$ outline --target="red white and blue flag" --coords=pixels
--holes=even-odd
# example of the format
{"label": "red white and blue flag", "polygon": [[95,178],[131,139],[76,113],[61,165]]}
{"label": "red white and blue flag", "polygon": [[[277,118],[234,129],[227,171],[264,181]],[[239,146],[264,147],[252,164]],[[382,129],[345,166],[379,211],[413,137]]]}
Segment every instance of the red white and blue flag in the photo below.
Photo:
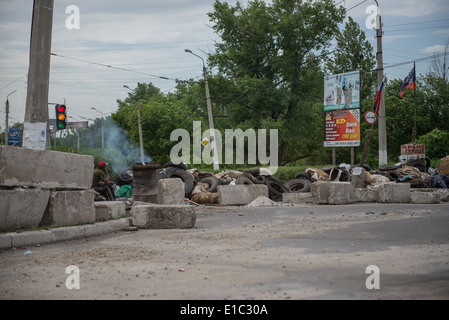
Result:
{"label": "red white and blue flag", "polygon": [[401,86],[400,99],[403,96],[405,89],[409,89],[416,90],[416,84],[415,65],[413,68],[406,78],[401,82]]}
{"label": "red white and blue flag", "polygon": [[377,94],[375,99],[374,106],[374,113],[377,115],[379,111],[380,103],[383,89],[385,81],[385,75],[380,86]]}

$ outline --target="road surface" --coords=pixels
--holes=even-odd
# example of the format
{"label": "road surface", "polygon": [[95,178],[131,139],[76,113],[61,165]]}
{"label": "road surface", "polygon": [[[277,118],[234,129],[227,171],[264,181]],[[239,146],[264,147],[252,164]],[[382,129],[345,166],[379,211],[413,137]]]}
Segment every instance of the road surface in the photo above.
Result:
{"label": "road surface", "polygon": [[360,204],[336,206],[322,205],[287,206],[258,208],[238,207],[203,207],[197,210],[197,221],[194,229],[180,230],[140,230],[136,232],[120,232],[87,239],[0,251],[0,299],[89,299],[224,300],[368,299],[449,299],[449,203],[431,205],[393,204]]}

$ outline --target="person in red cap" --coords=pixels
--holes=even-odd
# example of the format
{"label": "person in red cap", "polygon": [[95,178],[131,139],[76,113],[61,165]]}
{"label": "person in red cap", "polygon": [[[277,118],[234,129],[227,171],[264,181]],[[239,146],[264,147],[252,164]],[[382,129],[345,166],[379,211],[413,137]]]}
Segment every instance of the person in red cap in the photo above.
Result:
{"label": "person in red cap", "polygon": [[107,165],[105,161],[98,161],[97,167],[94,171],[93,177],[92,188],[96,191],[103,195],[106,199],[111,201],[116,199],[115,195],[114,190],[112,186],[114,182],[109,181],[109,176],[108,172],[106,168]]}

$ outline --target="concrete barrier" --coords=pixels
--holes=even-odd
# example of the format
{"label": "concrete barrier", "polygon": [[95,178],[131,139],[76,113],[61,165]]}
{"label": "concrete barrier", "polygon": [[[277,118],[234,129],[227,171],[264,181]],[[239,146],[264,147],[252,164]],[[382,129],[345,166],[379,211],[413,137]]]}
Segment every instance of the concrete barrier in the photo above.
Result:
{"label": "concrete barrier", "polygon": [[50,196],[50,191],[30,189],[24,189],[19,188],[12,190],[0,190],[0,231],[4,231],[18,229],[29,229],[38,226],[42,219]]}
{"label": "concrete barrier", "polygon": [[87,189],[91,187],[94,167],[94,160],[93,156],[81,155],[69,153],[42,150],[35,150],[23,148],[0,146],[0,186],[14,187],[27,186],[41,188]]}
{"label": "concrete barrier", "polygon": [[334,204],[339,205],[344,204],[348,204],[356,202],[354,186],[351,182],[330,182],[329,189],[329,201],[328,199],[329,204]]}
{"label": "concrete barrier", "polygon": [[168,179],[162,179],[158,181],[158,204],[169,205],[181,205],[184,203],[185,195],[185,183],[181,179],[177,178],[170,178]]}
{"label": "concrete barrier", "polygon": [[329,200],[329,192],[330,182],[328,181],[319,181],[317,182],[313,182],[311,185],[311,191],[312,195],[315,199],[316,203],[321,204],[327,204]]}
{"label": "concrete barrier", "polygon": [[118,218],[122,215],[126,213],[126,205],[124,201],[98,201],[94,202],[95,210],[95,221],[105,221]]}
{"label": "concrete barrier", "polygon": [[410,184],[406,183],[386,183],[384,184],[380,184],[378,188],[379,196],[379,202],[392,203],[410,203],[411,199]]}
{"label": "concrete barrier", "polygon": [[144,205],[138,204],[132,207],[132,223],[133,225],[143,229],[186,229],[193,228],[196,222],[195,208],[193,206],[185,205],[169,205],[147,204]]}
{"label": "concrete barrier", "polygon": [[89,190],[75,191],[51,191],[51,192],[47,208],[41,221],[40,226],[50,226],[55,225],[64,226],[75,225],[81,223],[95,222],[95,215],[94,194],[90,188]]}
{"label": "concrete barrier", "polygon": [[355,188],[354,191],[356,202],[378,202],[379,198],[378,189],[377,187],[368,187],[364,188]]}
{"label": "concrete barrier", "polygon": [[268,188],[266,185],[260,184],[252,184],[250,185],[221,185],[217,187],[218,199],[218,203],[224,205],[241,205],[248,204],[260,196],[269,197]]}
{"label": "concrete barrier", "polygon": [[299,192],[300,193],[293,192],[289,192],[291,193],[284,193],[283,196],[283,203],[298,204],[315,203],[317,199],[313,196],[311,192],[303,192],[305,193]]}
{"label": "concrete barrier", "polygon": [[411,198],[411,203],[418,204],[436,204],[441,202],[440,199],[440,194],[437,192],[422,192],[417,191],[419,192],[411,192],[410,196]]}

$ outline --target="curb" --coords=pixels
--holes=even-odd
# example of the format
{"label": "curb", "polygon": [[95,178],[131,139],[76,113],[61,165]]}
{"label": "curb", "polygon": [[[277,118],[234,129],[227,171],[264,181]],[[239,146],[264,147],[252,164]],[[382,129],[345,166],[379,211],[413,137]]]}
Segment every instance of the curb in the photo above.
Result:
{"label": "curb", "polygon": [[10,249],[14,247],[24,247],[39,244],[46,244],[78,239],[82,239],[114,232],[122,230],[131,225],[130,218],[121,218],[121,219],[80,226],[62,227],[53,229],[36,231],[27,231],[19,233],[12,233],[0,234],[0,249]]}

